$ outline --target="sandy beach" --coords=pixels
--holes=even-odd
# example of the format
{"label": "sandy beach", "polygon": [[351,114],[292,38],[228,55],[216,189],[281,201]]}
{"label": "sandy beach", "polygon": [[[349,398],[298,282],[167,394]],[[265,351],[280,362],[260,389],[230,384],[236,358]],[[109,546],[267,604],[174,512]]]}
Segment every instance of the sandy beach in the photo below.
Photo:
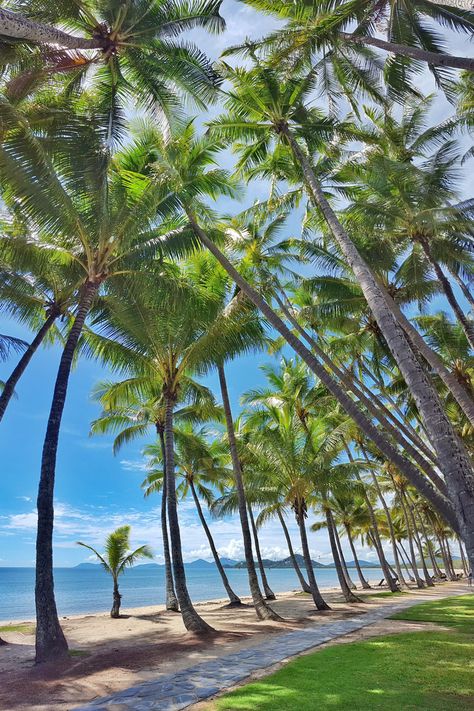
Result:
{"label": "sandy beach", "polygon": [[[316,625],[366,612],[389,602],[388,598],[368,598],[362,604],[349,605],[343,601],[339,591],[333,588],[324,592],[333,609],[324,613],[316,611],[310,596],[295,591],[279,594],[272,607],[285,619],[284,623],[258,621],[251,606],[229,609],[223,599],[195,604],[200,613],[217,631],[215,635],[202,639],[186,632],[179,614],[166,612],[163,606],[123,609],[123,617],[114,621],[105,613],[62,618],[62,624],[70,645],[71,657],[58,664],[34,666],[34,648],[33,621],[25,632],[2,632],[2,637],[10,644],[0,647],[0,710],[27,709],[33,711],[66,711],[94,699],[159,676],[183,669],[200,661],[216,658],[222,653],[236,651],[261,642],[265,636],[309,625]],[[452,588],[459,587],[459,583],[445,583],[435,588],[447,596]],[[408,593],[415,598],[423,598],[423,590]],[[384,634],[393,624],[384,620],[383,626]],[[370,627],[358,634],[377,634]],[[403,623],[393,623],[398,631]]]}

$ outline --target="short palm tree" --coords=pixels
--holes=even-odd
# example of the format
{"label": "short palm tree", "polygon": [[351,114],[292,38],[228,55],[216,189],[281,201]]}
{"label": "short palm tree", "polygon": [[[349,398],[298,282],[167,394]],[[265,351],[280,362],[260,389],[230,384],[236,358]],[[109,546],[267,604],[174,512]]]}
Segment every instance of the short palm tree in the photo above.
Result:
{"label": "short palm tree", "polygon": [[95,555],[106,572],[112,576],[113,582],[113,603],[110,614],[111,618],[119,618],[122,595],[120,594],[118,582],[119,576],[124,573],[127,567],[131,567],[139,560],[145,558],[153,558],[153,553],[149,546],[143,545],[133,551],[130,550],[130,534],[131,528],[128,524],[118,528],[107,536],[105,543],[105,551],[102,555],[96,549],[89,545],[78,541],[77,544],[89,550]]}

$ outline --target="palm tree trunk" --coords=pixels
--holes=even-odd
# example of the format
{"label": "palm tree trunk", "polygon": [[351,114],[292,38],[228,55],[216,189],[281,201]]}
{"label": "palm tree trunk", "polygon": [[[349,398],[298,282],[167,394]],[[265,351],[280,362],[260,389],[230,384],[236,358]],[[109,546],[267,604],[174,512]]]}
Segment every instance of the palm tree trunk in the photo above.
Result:
{"label": "palm tree trunk", "polygon": [[345,579],[348,586],[351,590],[356,589],[356,585],[352,580],[348,569],[342,548],[340,537],[338,532],[337,527],[333,519],[332,512],[331,513],[331,517],[333,521],[333,531],[340,560]]}
{"label": "palm tree trunk", "polygon": [[370,585],[363,574],[358,558],[349,526],[345,525],[347,535],[353,558],[356,568],[361,585],[363,589],[371,589]]}
{"label": "palm tree trunk", "polygon": [[[399,581],[401,585],[407,585],[402,572],[399,559],[394,529],[390,512],[379,485],[376,475],[372,472],[370,472],[378,497],[384,510],[388,526],[396,570]],[[364,449],[361,447],[363,453],[366,460],[370,461],[368,456]]]}
{"label": "palm tree trunk", "polygon": [[163,478],[161,508],[161,527],[163,543],[163,551],[165,566],[166,605],[167,611],[179,612],[179,606],[175,591],[172,570],[172,565],[170,552],[166,510],[167,508],[167,493],[166,454],[164,431],[162,426],[157,427],[160,444],[163,464]]}
{"label": "palm tree trunk", "polygon": [[462,542],[461,538],[458,535],[457,538],[459,547],[463,570],[466,577],[467,577],[469,573],[469,569]]}
{"label": "palm tree trunk", "polygon": [[118,582],[117,578],[114,578],[113,591],[113,604],[110,615],[112,618],[116,619],[120,617],[121,595],[119,592]]}
{"label": "palm tree trunk", "polygon": [[451,571],[443,538],[441,534],[436,534],[441,554],[443,561],[446,578],[450,581],[454,579]]}
{"label": "palm tree trunk", "polygon": [[321,611],[331,609],[322,596],[319,590],[314,571],[308,544],[305,522],[305,517],[304,502],[295,502],[295,515],[299,528],[304,561],[314,603],[317,609]]}
{"label": "palm tree trunk", "polygon": [[33,340],[23,354],[18,363],[5,383],[4,388],[0,396],[0,421],[2,420],[8,405],[14,393],[15,387],[26,369],[31,359],[52,326],[56,318],[56,314],[51,313],[47,318]]}
{"label": "palm tree trunk", "polygon": [[445,537],[445,542],[447,557],[451,574],[452,574],[454,580],[456,579],[456,575],[452,556],[449,544],[449,541],[447,537]]}
{"label": "palm tree trunk", "polygon": [[65,48],[72,49],[81,49],[100,48],[104,47],[104,41],[100,39],[86,39],[72,36],[52,26],[35,22],[20,14],[2,8],[0,11],[0,34],[8,37],[28,40],[40,45],[58,45]]}
{"label": "palm tree trunk", "polygon": [[353,594],[347,582],[344,572],[341,559],[339,553],[335,535],[335,527],[332,513],[329,508],[325,508],[325,513],[328,532],[331,549],[340,587],[345,600],[350,603],[362,602],[362,600]]}
{"label": "palm tree trunk", "polygon": [[36,616],[36,663],[50,661],[67,654],[68,646],[59,622],[54,593],[53,561],[54,489],[58,441],[72,363],[82,329],[98,289],[98,283],[87,282],[83,289],[74,321],[63,350],[57,374],[42,452],[41,470],[37,502],[38,519],[36,545],[36,573],[35,594]]}
{"label": "palm tree trunk", "polygon": [[[346,388],[355,394],[359,400],[393,438],[420,467],[424,471],[439,490],[446,494],[446,487],[445,483],[434,470],[430,462],[407,440],[407,436],[413,443],[413,437],[404,424],[395,419],[395,427],[387,418],[393,416],[380,400],[375,404],[373,392],[369,398],[363,391],[361,386],[347,369],[337,366],[324,352],[313,338],[302,328],[275,291],[275,300],[289,321],[308,343],[319,359],[339,378]],[[427,447],[416,442],[416,446],[423,450],[424,454],[432,459],[433,455]]]}
{"label": "palm tree trunk", "polygon": [[264,566],[258,537],[258,533],[251,505],[247,500],[247,509],[253,535],[256,555],[261,577],[264,593],[267,600],[275,600],[276,597],[269,585]]}
{"label": "palm tree trunk", "polygon": [[412,567],[411,566],[409,558],[407,554],[401,541],[396,545],[400,547],[399,548],[401,560],[402,562],[410,582],[416,582],[411,572],[410,571],[408,566]]}
{"label": "palm tree trunk", "polygon": [[425,585],[419,574],[413,542],[413,539],[410,522],[402,492],[399,492],[399,498],[400,504],[404,518],[407,534],[407,539],[409,548],[411,564],[417,587],[421,589],[425,587]]}
{"label": "palm tree trunk", "polygon": [[295,555],[290,535],[283,516],[280,510],[277,508],[277,514],[284,533],[288,548],[290,557],[294,568],[300,583],[302,590],[307,593],[311,593],[311,589],[309,585],[306,581],[302,573]]}
{"label": "palm tree trunk", "polygon": [[425,581],[428,587],[434,587],[434,584],[428,570],[423,550],[421,541],[412,508],[408,499],[402,491],[402,494],[405,498],[405,503],[410,519],[414,538],[416,543]]}
{"label": "palm tree trunk", "polygon": [[432,266],[435,272],[437,278],[440,283],[446,298],[453,311],[465,334],[469,344],[474,350],[474,328],[472,323],[468,320],[456,298],[456,297],[449,281],[431,252],[431,248],[426,238],[417,238],[428,261]]}
{"label": "palm tree trunk", "polygon": [[406,317],[388,292],[384,294],[386,301],[388,307],[403,329],[415,348],[422,356],[450,391],[469,420],[474,426],[474,400],[472,396],[468,391],[458,380],[453,373],[448,370],[441,359],[436,352],[431,349],[422,336]]}
{"label": "palm tree trunk", "polygon": [[389,309],[385,297],[386,290],[379,283],[346,232],[329,204],[317,179],[308,158],[287,126],[277,129],[286,138],[296,160],[300,163],[309,192],[315,204],[320,210],[357,280],[389,348],[411,393],[428,432],[430,441],[438,457],[441,469],[445,476],[451,500],[456,512],[461,531],[465,540],[469,559],[474,563],[474,474],[468,456],[460,439],[445,412],[434,386],[430,383],[403,330]]}
{"label": "palm tree trunk", "polygon": [[459,275],[455,270],[448,267],[449,272],[458,285],[469,304],[470,304],[471,310],[474,310],[474,298],[471,292],[468,287],[464,282]]}
{"label": "palm tree trunk", "polygon": [[209,238],[196,221],[192,213],[188,212],[190,222],[197,236],[247,296],[252,303],[263,313],[270,323],[284,338],[338,401],[346,412],[364,433],[390,461],[396,465],[419,492],[441,513],[455,531],[459,531],[460,525],[457,515],[450,501],[437,491],[413,464],[407,459],[401,455],[365,415],[347,393],[328,373],[315,357],[293,333],[287,327],[265,300],[239,273],[225,256]]}
{"label": "palm tree trunk", "polygon": [[399,44],[371,36],[344,32],[338,32],[339,36],[347,42],[352,43],[373,46],[379,49],[401,56],[414,59],[434,66],[449,67],[471,71],[474,71],[474,60],[470,58],[425,50],[417,47]]}
{"label": "palm tree trunk", "polygon": [[185,571],[182,553],[181,539],[177,508],[174,455],[173,417],[174,413],[175,397],[170,393],[165,392],[166,413],[165,418],[165,458],[166,464],[168,516],[173,564],[174,581],[180,610],[186,629],[199,635],[206,634],[215,631],[199,615],[194,608],[187,588]]}
{"label": "palm tree trunk", "polygon": [[201,524],[204,530],[209,543],[214,560],[230,602],[230,606],[237,606],[242,605],[241,601],[232,589],[224,569],[221,562],[210,530],[205,519],[199,499],[192,478],[189,481],[192,495]]}
{"label": "palm tree trunk", "polygon": [[238,453],[225,373],[223,365],[217,367],[224,410],[234,477],[238,496],[238,506],[243,538],[245,557],[249,580],[249,586],[257,617],[263,619],[281,620],[280,616],[275,613],[266,603],[260,590],[253,557],[252,542],[247,512],[242,472]]}

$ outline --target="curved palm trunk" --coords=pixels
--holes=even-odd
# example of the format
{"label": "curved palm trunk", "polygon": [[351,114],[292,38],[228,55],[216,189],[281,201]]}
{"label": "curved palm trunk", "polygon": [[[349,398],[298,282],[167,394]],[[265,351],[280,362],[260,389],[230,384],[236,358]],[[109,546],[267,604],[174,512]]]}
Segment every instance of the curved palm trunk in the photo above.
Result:
{"label": "curved palm trunk", "polygon": [[400,492],[399,499],[405,522],[411,565],[417,586],[420,589],[425,587],[425,585],[419,574],[414,547],[411,526],[407,510],[402,492]]}
{"label": "curved palm trunk", "polygon": [[450,547],[448,538],[446,537],[444,538],[445,542],[447,557],[449,565],[450,570],[454,580],[456,579],[456,574],[453,560]]}
{"label": "curved palm trunk", "polygon": [[242,604],[240,599],[232,589],[224,569],[221,562],[210,530],[205,519],[199,499],[192,478],[189,482],[192,495],[201,524],[204,530],[209,543],[214,560],[230,602],[230,606],[238,606]]}
{"label": "curved palm trunk", "polygon": [[258,533],[251,505],[247,501],[247,509],[253,535],[255,550],[265,596],[267,600],[275,600],[276,597],[269,585],[261,554],[260,546],[258,537]]}
{"label": "curved palm trunk", "polygon": [[305,509],[304,502],[295,502],[295,516],[299,527],[302,550],[304,561],[314,603],[317,609],[321,611],[331,609],[322,596],[319,590],[314,571],[310,554],[305,523]]}
{"label": "curved palm trunk", "polygon": [[[375,399],[373,393],[368,397],[363,391],[362,386],[345,367],[336,365],[325,353],[314,339],[302,328],[286,306],[281,300],[276,292],[275,299],[288,320],[308,343],[316,355],[337,377],[348,389],[354,393],[372,416],[378,420],[388,434],[405,450],[427,475],[439,490],[445,494],[447,493],[445,483],[434,470],[430,462],[418,450],[422,449],[424,454],[432,460],[433,454],[425,445],[413,440],[413,436],[401,421],[395,418],[380,400]],[[395,425],[389,421],[388,417],[395,419]],[[410,442],[414,442],[419,449],[415,448]]]}
{"label": "curved palm trunk", "polygon": [[174,587],[172,569],[167,522],[167,493],[168,487],[166,469],[166,454],[165,441],[163,427],[157,427],[161,450],[163,465],[163,482],[162,491],[161,510],[160,514],[163,545],[163,551],[165,566],[166,607],[168,611],[179,612],[179,606]]}
{"label": "curved palm trunk", "polygon": [[450,562],[448,556],[447,550],[445,545],[445,541],[443,535],[438,535],[438,540],[445,570],[446,577],[450,581],[454,581],[454,574],[451,568]]}
{"label": "curved palm trunk", "polygon": [[38,518],[36,544],[36,572],[35,595],[36,617],[36,663],[53,660],[66,654],[68,646],[59,622],[54,593],[53,561],[54,489],[58,441],[72,363],[80,335],[99,285],[88,281],[83,290],[74,322],[70,331],[63,350],[57,374],[42,453],[41,470],[37,501]]}
{"label": "curved palm trunk", "polygon": [[338,401],[346,412],[364,433],[390,461],[398,467],[412,484],[444,517],[455,531],[460,531],[460,522],[451,502],[432,486],[425,476],[407,459],[400,454],[358,407],[347,393],[327,372],[316,358],[290,330],[260,294],[244,279],[225,256],[209,238],[196,221],[192,213],[188,212],[190,222],[197,236],[247,296],[252,303],[265,315],[269,322],[284,338],[293,349],[319,378],[322,383]]}
{"label": "curved palm trunk", "polygon": [[430,246],[427,240],[423,238],[419,238],[418,240],[428,261],[432,266],[435,272],[436,276],[442,287],[445,296],[465,334],[469,344],[474,350],[474,327],[464,313],[456,298],[453,290],[449,281],[443,272],[439,264],[433,256]]}
{"label": "curved palm trunk", "polygon": [[339,32],[339,36],[344,40],[351,43],[373,46],[390,53],[424,62],[430,65],[444,67],[448,67],[467,70],[474,71],[474,59],[453,55],[425,50],[417,47],[395,43],[375,37],[351,33]]}
{"label": "curved palm trunk", "polygon": [[278,508],[277,513],[280,523],[282,527],[292,563],[298,578],[303,592],[311,593],[311,589],[309,585],[306,581],[302,573],[294,552],[294,551],[290,535],[282,514]]}
{"label": "curved palm trunk", "polygon": [[399,548],[400,553],[400,557],[406,572],[408,578],[411,582],[415,582],[415,579],[410,571],[408,566],[412,567],[407,553],[401,541],[396,544]]}
{"label": "curved palm trunk", "polygon": [[359,561],[355,548],[350,528],[348,525],[345,525],[347,535],[353,558],[361,585],[363,589],[371,589],[370,585],[363,574]]}
{"label": "curved palm trunk", "polygon": [[[335,522],[333,521],[333,530],[337,548],[342,568],[347,584],[351,590],[356,589],[356,585],[352,580],[348,569],[342,548],[341,541]],[[332,520],[333,517],[331,512]]]}
{"label": "curved palm trunk", "polygon": [[114,576],[113,593],[113,604],[110,615],[112,618],[116,619],[120,617],[121,595],[119,592],[118,581]]}
{"label": "curved palm trunk", "polygon": [[452,394],[471,423],[474,425],[474,400],[472,396],[468,391],[458,380],[453,373],[448,370],[441,359],[436,352],[431,349],[422,336],[406,317],[387,291],[384,295],[388,308],[402,327],[411,342]]}
{"label": "curved palm trunk", "polygon": [[[400,584],[405,586],[407,585],[402,572],[397,548],[395,535],[391,515],[379,485],[376,475],[372,472],[370,472],[378,497],[383,507],[388,526],[394,560],[396,571]],[[370,461],[365,450],[361,448],[365,458],[368,462]]]}
{"label": "curved palm trunk", "polygon": [[345,600],[350,603],[362,602],[362,600],[353,594],[347,582],[342,565],[335,536],[335,528],[334,521],[331,510],[329,508],[325,508],[325,514],[331,549],[340,587]]}
{"label": "curved palm trunk", "polygon": [[257,617],[263,619],[281,620],[282,618],[269,607],[264,600],[259,587],[253,556],[252,543],[246,505],[246,500],[243,482],[242,472],[239,459],[231,410],[224,368],[220,364],[217,368],[222,397],[230,450],[233,471],[238,497],[238,507],[243,539],[245,557],[248,574],[250,590]]}
{"label": "curved palm trunk", "polygon": [[174,398],[169,393],[165,393],[166,410],[164,435],[165,439],[166,471],[168,491],[167,492],[168,514],[175,586],[180,610],[186,629],[197,634],[207,634],[214,631],[199,615],[194,608],[187,588],[185,571],[182,553],[181,539],[177,508],[175,476],[173,423],[174,405]]}
{"label": "curved palm trunk", "polygon": [[407,498],[406,497],[405,503],[409,514],[412,527],[413,535],[416,543],[425,581],[428,587],[435,587],[432,578],[429,572],[427,567],[426,562],[418,529],[416,523],[412,508]]}
{"label": "curved palm trunk", "polygon": [[21,357],[18,363],[5,383],[4,388],[0,396],[0,421],[2,420],[8,405],[14,393],[15,388],[18,382],[25,371],[34,354],[43,341],[48,332],[54,323],[56,315],[51,313],[46,319],[43,325]]}
{"label": "curved palm trunk", "polygon": [[99,39],[86,39],[72,36],[52,26],[35,22],[18,13],[2,8],[0,11],[0,34],[9,37],[28,40],[40,45],[58,45],[70,49],[79,49],[100,48],[104,47],[104,42]]}
{"label": "curved palm trunk", "polygon": [[469,559],[474,563],[474,475],[470,461],[462,443],[444,410],[437,392],[428,379],[403,330],[389,309],[385,297],[385,290],[376,279],[346,232],[326,199],[308,158],[303,152],[290,130],[286,126],[279,129],[280,133],[285,136],[296,160],[300,163],[309,192],[315,204],[320,210],[359,284],[370,308],[390,350],[411,393],[427,430],[431,444],[437,455],[466,544]]}
{"label": "curved palm trunk", "polygon": [[462,564],[464,574],[467,578],[469,571],[467,560],[465,555],[463,546],[462,541],[459,536],[457,536],[458,546],[459,544],[460,553]]}
{"label": "curved palm trunk", "polygon": [[464,296],[470,305],[472,311],[474,308],[474,298],[471,292],[468,287],[464,282],[459,275],[455,270],[448,267],[449,272],[458,285],[462,292]]}

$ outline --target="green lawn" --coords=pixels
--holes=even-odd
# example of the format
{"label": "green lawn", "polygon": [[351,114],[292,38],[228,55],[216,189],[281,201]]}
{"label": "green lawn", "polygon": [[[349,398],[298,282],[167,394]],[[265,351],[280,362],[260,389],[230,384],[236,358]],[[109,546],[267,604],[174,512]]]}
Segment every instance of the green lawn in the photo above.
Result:
{"label": "green lawn", "polygon": [[23,623],[22,623],[17,625],[8,625],[0,626],[0,633],[15,632],[21,632],[27,634],[33,634],[35,631],[35,626]]}
{"label": "green lawn", "polygon": [[474,594],[468,594],[415,605],[402,612],[393,615],[392,619],[437,623],[452,627],[457,630],[474,634]]}
{"label": "green lawn", "polygon": [[[474,616],[474,595],[415,606],[420,616],[422,607],[436,605],[436,621],[449,622],[455,629],[448,631],[433,631],[396,634],[355,643],[338,645],[298,658],[274,674],[254,683],[245,686],[217,700],[208,708],[217,711],[316,711],[349,710],[408,711],[421,708],[427,711],[471,711],[474,694],[474,636],[471,632],[469,615]],[[435,621],[426,610],[426,621]]]}

